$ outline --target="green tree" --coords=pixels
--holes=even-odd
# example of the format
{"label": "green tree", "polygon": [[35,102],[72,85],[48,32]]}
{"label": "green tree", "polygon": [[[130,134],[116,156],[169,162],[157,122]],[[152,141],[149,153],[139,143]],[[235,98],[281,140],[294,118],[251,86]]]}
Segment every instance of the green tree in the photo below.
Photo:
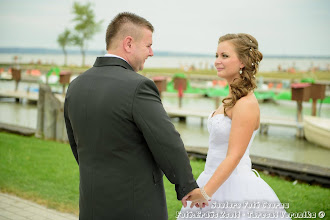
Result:
{"label": "green tree", "polygon": [[91,7],[91,3],[81,4],[77,2],[74,2],[73,7],[73,12],[75,16],[73,20],[76,23],[74,29],[75,29],[75,33],[73,35],[71,39],[73,44],[79,47],[82,55],[82,66],[85,66],[85,55],[87,48],[87,44],[88,40],[91,40],[95,33],[99,32],[101,27],[101,23],[104,21],[96,21],[94,12]]}
{"label": "green tree", "polygon": [[60,46],[61,47],[64,54],[64,64],[66,67],[67,63],[67,54],[66,47],[71,44],[71,33],[68,29],[64,29],[66,30],[58,36],[57,41]]}

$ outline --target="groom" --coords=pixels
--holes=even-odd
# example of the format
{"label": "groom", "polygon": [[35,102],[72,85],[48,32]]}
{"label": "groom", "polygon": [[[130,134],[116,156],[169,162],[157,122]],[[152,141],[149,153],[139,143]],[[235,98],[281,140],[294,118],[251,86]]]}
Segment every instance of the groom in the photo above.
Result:
{"label": "groom", "polygon": [[80,177],[80,220],[102,220],[107,219],[164,220],[168,218],[163,179],[163,172],[171,183],[175,184],[178,201],[198,186],[192,174],[191,166],[179,134],[175,129],[164,109],[154,82],[136,73],[143,69],[145,61],[149,56],[153,56],[152,41],[153,26],[145,19],[134,14],[125,12],[117,15],[108,26],[106,36],[106,46],[108,54],[97,58],[93,67],[79,76],[70,84],[66,96],[64,114],[70,144],[74,155],[79,165]]}

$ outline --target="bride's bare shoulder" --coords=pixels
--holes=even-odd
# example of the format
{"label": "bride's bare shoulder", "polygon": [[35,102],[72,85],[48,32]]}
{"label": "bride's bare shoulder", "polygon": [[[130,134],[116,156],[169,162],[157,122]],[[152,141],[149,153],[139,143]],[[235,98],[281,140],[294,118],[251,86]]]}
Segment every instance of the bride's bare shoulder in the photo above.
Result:
{"label": "bride's bare shoulder", "polygon": [[233,112],[235,115],[235,113],[247,115],[259,115],[259,106],[258,101],[254,95],[255,94],[250,94],[248,95],[243,97],[238,100],[233,108]]}

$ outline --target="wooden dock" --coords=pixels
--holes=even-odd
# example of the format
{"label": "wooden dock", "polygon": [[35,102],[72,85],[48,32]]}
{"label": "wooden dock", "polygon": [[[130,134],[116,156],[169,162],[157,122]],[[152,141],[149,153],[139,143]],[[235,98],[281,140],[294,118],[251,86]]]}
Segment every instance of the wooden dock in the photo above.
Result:
{"label": "wooden dock", "polygon": [[18,100],[26,99],[28,101],[32,101],[37,102],[38,100],[38,96],[39,96],[38,92],[33,92],[17,91],[11,90],[13,91],[5,90],[7,91],[1,90],[0,91],[0,98],[14,98]]}
{"label": "wooden dock", "polygon": [[204,119],[207,119],[210,113],[210,111],[195,110],[180,108],[170,107],[166,107],[166,106],[164,107],[168,115],[172,118],[178,117],[180,118],[193,117],[197,117],[201,119],[201,126],[203,126],[203,123]]}
{"label": "wooden dock", "polygon": [[26,136],[31,136],[35,134],[35,129],[33,129],[25,127],[9,124],[4,123],[0,123],[0,131],[4,131],[6,132],[18,134]]}
{"label": "wooden dock", "polygon": [[[260,125],[259,132],[262,134],[267,134],[270,126],[287,127],[296,128],[297,130],[297,136],[301,137],[303,134],[303,123],[289,118],[280,118],[276,117],[262,116],[260,119]],[[201,119],[201,126],[203,126],[203,121],[208,118],[211,112],[210,111],[186,109],[182,108],[168,107],[165,106],[165,109],[169,116],[173,118],[176,117],[182,118],[191,117],[197,117]]]}
{"label": "wooden dock", "polygon": [[[270,126],[289,127],[297,129],[297,137],[303,137],[303,123],[297,122],[296,120],[285,118],[280,118],[268,117],[262,116],[260,120],[260,128],[259,130],[261,134],[267,134]],[[211,111],[190,109],[185,108],[171,107],[164,107],[169,116],[173,118],[178,116],[181,120],[185,120],[188,117],[196,117],[201,119],[201,127],[204,123],[204,119],[207,119]],[[8,91],[0,90],[0,97],[9,98],[14,98],[18,101],[24,99],[30,101],[37,102],[39,98],[38,92],[13,91]],[[65,96],[61,94],[54,94],[57,99],[63,104],[64,102]]]}
{"label": "wooden dock", "polygon": [[[268,158],[252,155],[250,156],[252,163],[252,168],[270,173],[274,173],[280,176],[284,176],[288,178],[305,181],[304,182],[321,184],[326,187],[330,187],[330,168],[313,165],[309,164],[305,164],[289,161],[280,160],[276,159]],[[208,147],[199,147],[185,146],[186,151],[190,156],[195,158],[206,159],[207,154],[208,150]]]}
{"label": "wooden dock", "polygon": [[270,126],[286,127],[295,128],[297,129],[297,133],[296,136],[300,138],[302,138],[304,137],[303,126],[303,122],[299,122],[295,120],[285,118],[281,118],[273,117],[272,118],[268,117],[261,117],[260,120],[260,125],[259,132],[262,134],[267,134]]}

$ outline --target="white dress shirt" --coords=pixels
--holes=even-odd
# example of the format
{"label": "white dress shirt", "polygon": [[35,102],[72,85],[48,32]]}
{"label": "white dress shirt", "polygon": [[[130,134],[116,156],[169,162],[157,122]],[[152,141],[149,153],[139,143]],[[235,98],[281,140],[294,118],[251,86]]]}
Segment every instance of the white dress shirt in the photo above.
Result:
{"label": "white dress shirt", "polygon": [[105,54],[104,57],[114,57],[119,58],[123,60],[129,64],[131,66],[125,59],[117,55],[111,54]]}

